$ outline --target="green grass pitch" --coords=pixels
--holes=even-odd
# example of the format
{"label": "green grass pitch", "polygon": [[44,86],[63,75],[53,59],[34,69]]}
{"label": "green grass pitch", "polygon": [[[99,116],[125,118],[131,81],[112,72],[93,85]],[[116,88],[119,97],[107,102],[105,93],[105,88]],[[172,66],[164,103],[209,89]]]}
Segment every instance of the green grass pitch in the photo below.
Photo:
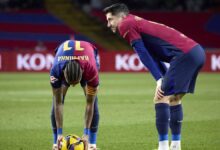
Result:
{"label": "green grass pitch", "polygon": [[[151,150],[157,148],[157,137],[155,125],[155,116],[154,107],[152,99],[154,94],[155,84],[152,77],[148,74],[100,74],[101,84],[99,90],[100,125],[98,137],[98,146],[102,150]],[[0,150],[51,150],[52,142],[52,134],[50,122],[51,100],[52,95],[49,80],[49,74],[15,73],[0,73]],[[185,96],[183,100],[184,112],[184,120],[182,132],[182,150],[220,150],[220,100],[219,96],[220,92],[220,74],[206,74],[204,73],[199,75],[195,94]],[[71,87],[67,94],[64,110],[64,135],[74,133],[81,136],[83,131],[83,120],[85,103],[85,99],[82,91],[79,85],[76,87]]]}

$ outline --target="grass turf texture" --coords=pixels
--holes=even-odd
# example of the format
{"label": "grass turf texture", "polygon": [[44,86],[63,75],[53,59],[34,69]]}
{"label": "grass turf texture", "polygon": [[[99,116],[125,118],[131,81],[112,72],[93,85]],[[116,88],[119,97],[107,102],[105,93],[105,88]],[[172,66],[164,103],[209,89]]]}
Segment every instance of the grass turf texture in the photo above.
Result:
{"label": "grass turf texture", "polygon": [[[154,93],[155,83],[149,74],[100,74],[101,83],[99,91],[99,104],[101,117],[98,138],[98,146],[103,150],[138,150],[142,149],[151,150],[157,147],[157,137],[155,125],[155,116],[154,107],[152,99]],[[52,143],[52,134],[50,122],[51,98],[52,97],[48,74],[24,74],[18,73],[16,74],[0,73],[0,150],[42,150],[51,149]],[[220,101],[219,97],[220,89],[220,74],[200,74],[197,82],[196,93],[192,95],[185,96],[183,101],[184,109],[184,118],[182,140],[182,150],[220,150],[220,144],[219,140],[220,136]],[[64,134],[74,133],[81,136],[83,131],[83,121],[85,102],[82,90],[79,85],[74,88],[70,88],[67,94],[64,110]]]}

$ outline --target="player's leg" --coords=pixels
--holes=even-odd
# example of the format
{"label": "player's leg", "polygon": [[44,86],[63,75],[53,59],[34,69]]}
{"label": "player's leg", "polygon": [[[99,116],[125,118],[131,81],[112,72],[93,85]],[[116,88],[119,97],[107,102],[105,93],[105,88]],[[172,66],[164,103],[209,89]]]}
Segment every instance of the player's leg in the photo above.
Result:
{"label": "player's leg", "polygon": [[[98,102],[98,98],[97,95],[94,103],[94,110],[93,117],[90,130],[89,139],[89,150],[93,150],[93,149],[95,150],[96,148],[97,136],[99,121],[99,117]],[[83,89],[85,96],[86,94],[86,82],[85,80],[81,80],[80,82],[81,86]]]}
{"label": "player's leg", "polygon": [[90,130],[89,141],[89,146],[91,150],[95,150],[96,148],[97,137],[99,122],[99,116],[98,103],[98,99],[97,95],[95,100],[94,107],[94,112],[92,121]]}
{"label": "player's leg", "polygon": [[164,76],[161,87],[162,92],[163,91],[165,96],[161,99],[160,100],[156,99],[153,101],[155,101],[156,119],[156,125],[158,133],[159,139],[159,150],[168,150],[169,148],[169,141],[168,136],[169,126],[171,115],[170,102],[177,97],[174,95],[176,91],[176,79],[177,81],[176,74],[176,67],[178,66],[177,62],[171,62],[168,70]]}
{"label": "player's leg", "polygon": [[[169,148],[168,132],[171,119],[173,122],[171,130],[175,132],[172,132],[172,138],[180,138],[181,125],[181,122],[178,121],[181,120],[182,122],[182,109],[180,105],[181,103],[181,101],[180,101],[184,94],[176,94],[178,95],[173,95],[165,96],[160,100],[155,100],[156,119],[156,125],[159,137],[159,143],[158,150],[168,150]],[[179,139],[178,143],[175,139],[175,143],[174,141],[173,144],[179,143],[180,145],[180,139]],[[178,124],[175,123],[178,122]]]}
{"label": "player's leg", "polygon": [[[176,58],[176,60],[171,63],[171,68],[175,74],[169,73],[170,77],[165,75],[163,87],[164,90],[167,95],[171,94],[175,94],[170,98],[170,127],[172,134],[171,150],[181,150],[181,132],[183,116],[183,110],[181,102],[181,98],[185,95],[180,93],[193,93],[194,91],[197,76],[199,71],[203,65],[204,64],[205,56],[204,51],[200,46],[196,46],[188,53],[180,56]],[[171,84],[174,83],[176,84]]]}
{"label": "player's leg", "polygon": [[168,150],[169,148],[168,138],[169,124],[170,113],[169,102],[169,97],[165,96],[163,99],[159,100],[154,99],[155,104],[156,118],[156,126],[158,134],[158,139],[159,143],[158,150]]}
{"label": "player's leg", "polygon": [[51,121],[53,136],[53,145],[52,150],[56,150],[57,146],[56,144],[57,142],[57,129],[55,117],[54,108],[54,104],[52,103],[51,117]]}
{"label": "player's leg", "polygon": [[174,95],[170,97],[170,127],[172,136],[171,143],[171,147],[170,145],[171,150],[181,150],[181,132],[183,117],[183,111],[182,107],[181,100],[184,95],[185,94],[177,94],[179,95]]}
{"label": "player's leg", "polygon": [[[173,85],[174,79],[171,77],[175,74],[172,64],[166,73],[163,79],[161,87],[161,90],[164,91],[165,96],[161,99],[157,99],[157,97],[154,98],[155,105],[156,119],[156,126],[158,134],[158,139],[159,143],[158,150],[168,150],[169,148],[169,142],[168,133],[169,129],[170,111],[170,104],[169,106],[171,95],[173,95]],[[157,88],[155,93],[157,93]]]}
{"label": "player's leg", "polygon": [[[54,108],[54,104],[52,103],[51,117],[51,121],[53,136],[53,145],[54,143],[53,147],[56,147],[57,139],[57,131],[56,122]],[[62,92],[63,96],[62,102],[64,105],[64,101],[66,93],[68,89],[68,86],[64,85],[60,88],[62,88]]]}
{"label": "player's leg", "polygon": [[[175,98],[171,99],[170,100],[170,119],[170,126],[172,137],[171,145],[170,146],[170,150],[181,150],[181,132],[183,117],[183,110],[181,102],[181,100],[184,95],[185,94],[177,94]],[[199,67],[193,76],[189,84],[188,90],[187,92],[193,93],[194,91],[196,80],[196,78],[198,74],[199,69]]]}
{"label": "player's leg", "polygon": [[[94,112],[92,121],[91,126],[89,138],[89,146],[88,150],[96,150],[97,136],[99,124],[99,116],[98,101],[98,97],[97,95],[94,103]],[[100,62],[98,54],[98,50],[96,49],[94,49],[94,54],[96,62],[97,69],[100,70]],[[85,92],[85,89],[84,90]]]}
{"label": "player's leg", "polygon": [[57,140],[57,130],[55,117],[54,108],[54,103],[53,105],[54,101],[52,104],[51,117],[51,123],[54,137],[54,142],[52,143],[56,144]]}

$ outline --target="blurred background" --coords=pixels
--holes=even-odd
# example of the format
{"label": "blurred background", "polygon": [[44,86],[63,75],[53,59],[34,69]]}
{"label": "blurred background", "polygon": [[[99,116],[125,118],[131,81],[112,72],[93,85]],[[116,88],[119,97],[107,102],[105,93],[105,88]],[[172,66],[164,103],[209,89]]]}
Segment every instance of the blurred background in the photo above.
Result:
{"label": "blurred background", "polygon": [[[128,5],[132,13],[144,18],[171,26],[185,34],[201,44],[207,51],[208,58],[207,64],[210,66],[205,66],[205,71],[219,71],[220,65],[219,59],[220,39],[220,0],[212,0],[162,0],[0,0],[0,71],[48,71],[51,65],[54,49],[62,42],[69,39],[83,40],[92,42],[98,47],[102,66],[100,71],[144,71],[143,67],[136,56],[133,58],[130,57],[133,53],[130,46],[122,39],[112,33],[106,26],[105,16],[102,12],[103,8],[117,2],[122,2]],[[121,63],[117,61],[124,59],[124,67],[116,64]],[[209,58],[210,52],[214,53],[213,62]],[[107,64],[109,59],[113,60],[112,64]],[[125,52],[129,58],[124,58]],[[133,59],[130,64],[126,61]],[[31,52],[30,56],[24,55]],[[116,58],[117,53],[120,57]],[[9,57],[14,59],[10,61]]]}
{"label": "blurred background", "polygon": [[[202,45],[206,52],[206,62],[198,79],[195,94],[186,96],[183,101],[184,105],[183,150],[220,150],[220,144],[219,140],[220,134],[220,120],[220,103],[219,99],[220,85],[220,0],[98,0],[0,0],[0,150],[40,150],[51,149],[52,143],[52,132],[50,122],[50,116],[52,101],[52,94],[49,79],[49,71],[53,63],[55,48],[64,41],[71,39],[90,41],[98,47],[101,66],[99,96],[99,102],[101,118],[98,139],[98,147],[102,150],[120,150],[147,149],[155,149],[157,145],[157,137],[155,125],[155,113],[152,100],[155,86],[155,82],[150,74],[142,73],[147,71],[126,41],[114,34],[106,27],[107,23],[102,10],[105,7],[117,2],[123,2],[129,6],[131,13],[150,20],[165,24],[182,32]],[[66,97],[64,118],[64,135],[74,133],[82,136],[85,99],[82,89],[78,86],[71,88]]]}

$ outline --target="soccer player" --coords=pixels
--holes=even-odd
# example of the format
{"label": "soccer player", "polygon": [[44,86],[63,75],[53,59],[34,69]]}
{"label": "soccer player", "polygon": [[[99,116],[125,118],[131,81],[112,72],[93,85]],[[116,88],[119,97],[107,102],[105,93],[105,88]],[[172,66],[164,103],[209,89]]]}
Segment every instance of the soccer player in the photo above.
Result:
{"label": "soccer player", "polygon": [[[193,40],[176,30],[163,24],[147,20],[134,15],[130,14],[126,4],[118,3],[110,6],[104,9],[107,21],[107,26],[115,33],[117,30],[121,36],[128,41],[138,55],[141,61],[149,70],[157,82],[154,99],[156,115],[156,126],[159,138],[159,143],[158,150],[169,150],[168,137],[168,130],[171,129],[172,137],[170,148],[172,150],[181,150],[181,126],[183,118],[183,112],[181,102],[182,97],[187,93],[193,93],[198,73],[205,61],[205,56],[203,48]],[[167,70],[163,63],[166,62],[171,65]]]}
{"label": "soccer player", "polygon": [[70,85],[74,86],[79,83],[80,83],[83,89],[86,98],[85,117],[85,123],[84,134],[82,138],[85,142],[90,144],[88,146],[89,150],[96,150],[96,142],[99,119],[97,90],[99,83],[99,77],[98,72],[99,64],[97,60],[97,49],[93,45],[89,43],[84,41],[68,40],[61,44],[56,50],[56,54],[53,65],[50,71],[50,82],[52,87],[53,97],[53,103],[51,115],[51,120],[53,131],[54,139],[53,150],[57,150],[60,149],[60,142],[63,137],[63,130],[62,132],[63,124],[63,108],[65,96]]}

